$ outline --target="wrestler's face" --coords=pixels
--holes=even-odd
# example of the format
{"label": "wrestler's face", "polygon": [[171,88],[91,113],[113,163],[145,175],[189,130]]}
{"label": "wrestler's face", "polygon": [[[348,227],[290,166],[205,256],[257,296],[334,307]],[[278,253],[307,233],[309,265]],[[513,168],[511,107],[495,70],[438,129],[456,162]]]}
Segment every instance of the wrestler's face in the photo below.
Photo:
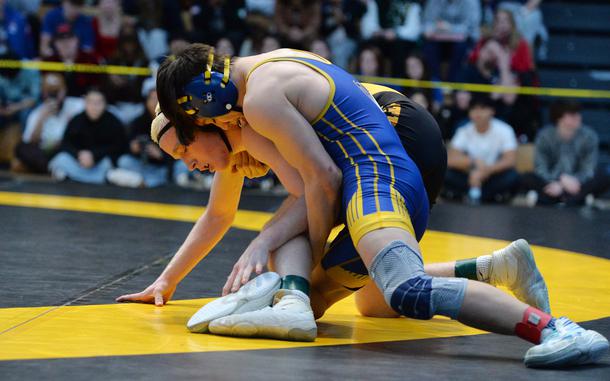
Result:
{"label": "wrestler's face", "polygon": [[172,128],[164,134],[159,142],[161,149],[177,160],[182,160],[187,166],[190,171],[196,170],[203,171],[208,170],[212,172],[225,170],[229,165],[229,160],[230,152],[218,132],[207,132],[199,131],[195,133],[193,142],[186,146],[181,144],[178,139],[175,132],[175,128]]}

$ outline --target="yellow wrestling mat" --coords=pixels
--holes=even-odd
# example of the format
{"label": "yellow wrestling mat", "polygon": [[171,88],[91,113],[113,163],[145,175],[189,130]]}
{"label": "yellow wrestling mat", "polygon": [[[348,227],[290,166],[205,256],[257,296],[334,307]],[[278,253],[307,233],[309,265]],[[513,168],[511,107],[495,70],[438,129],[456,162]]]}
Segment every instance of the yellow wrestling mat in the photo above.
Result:
{"label": "yellow wrestling mat", "polygon": [[[353,344],[473,335],[482,332],[441,317],[426,322],[403,318],[393,319],[363,318],[356,311],[352,298],[348,298],[333,306],[319,322],[319,337],[314,343],[300,343],[258,339],[242,339],[189,333],[185,326],[187,320],[199,307],[213,299],[179,300],[170,302],[167,306],[158,308],[151,305],[125,304],[0,309],[0,360],[38,359],[157,354],[288,348]],[[610,260],[562,250],[533,246],[536,259],[549,287],[552,311],[555,316],[566,315],[577,321],[590,320],[610,316]],[[23,195],[0,192],[0,204],[127,215],[141,217],[167,219],[168,214],[177,220],[191,221],[198,217],[202,208],[175,205],[43,195]],[[505,241],[440,232],[428,231],[422,243],[425,262],[437,262],[477,256],[507,245]],[[245,212],[247,217],[240,224],[260,228],[269,215],[265,213]],[[183,214],[174,214],[181,209]]]}

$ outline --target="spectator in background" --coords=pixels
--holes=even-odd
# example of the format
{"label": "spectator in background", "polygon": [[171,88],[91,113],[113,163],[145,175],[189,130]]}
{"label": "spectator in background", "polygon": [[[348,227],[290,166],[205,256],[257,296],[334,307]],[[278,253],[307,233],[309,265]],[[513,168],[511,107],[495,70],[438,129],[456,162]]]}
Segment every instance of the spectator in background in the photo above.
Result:
{"label": "spectator in background", "polygon": [[486,95],[478,95],[472,99],[469,112],[470,122],[458,130],[450,143],[448,154],[448,169],[445,180],[445,193],[450,197],[461,197],[467,193],[470,203],[477,204],[483,201],[498,201],[515,192],[519,182],[519,177],[515,169],[517,142],[512,128],[505,123],[494,118],[494,108],[492,100]]}
{"label": "spectator in background", "polygon": [[[532,86],[537,84],[533,59],[529,46],[519,33],[514,22],[512,14],[505,10],[498,10],[496,14],[491,32],[484,35],[475,47],[470,57],[469,63],[459,77],[462,82],[494,84],[505,86]],[[497,115],[515,128],[517,134],[522,141],[532,140],[538,128],[538,118],[534,117],[537,113],[537,104],[535,99],[530,96],[517,96],[517,94],[493,94],[493,98],[499,101]]]}
{"label": "spectator in background", "polygon": [[53,55],[51,44],[58,31],[59,25],[68,24],[73,32],[78,37],[79,49],[87,53],[93,53],[95,46],[95,35],[91,18],[83,14],[82,11],[84,0],[63,0],[60,6],[48,12],[43,19],[42,30],[40,42],[40,52],[43,57],[48,57]]}
{"label": "spectator in background", "polygon": [[366,10],[366,6],[363,1],[324,0],[322,3],[322,10],[321,37],[324,39],[328,46],[332,46],[330,60],[336,65],[346,68],[349,66],[349,61],[357,48],[357,42],[360,37],[360,22]]}
{"label": "spectator in background", "polygon": [[95,32],[96,46],[96,54],[107,63],[116,53],[120,34],[123,22],[123,18],[120,0],[100,0],[97,7],[97,15],[93,20],[93,27]]}
{"label": "spectator in background", "polygon": [[[408,79],[419,81],[431,81],[431,76],[426,66],[422,55],[417,52],[410,52],[404,60],[404,72],[402,76]],[[443,100],[442,90],[438,89],[434,89],[414,87],[409,87],[404,90],[405,95],[410,96],[415,93],[422,93],[430,102],[430,109],[435,113],[439,111]]]}
{"label": "spectator in background", "polygon": [[548,33],[543,21],[543,16],[539,7],[542,0],[514,0],[510,1],[501,1],[497,9],[509,10],[512,13],[517,25],[518,30],[532,48],[536,47],[541,49],[536,49],[543,58],[546,54],[545,45],[549,38]]}
{"label": "spectator in background", "polygon": [[281,45],[279,40],[276,36],[272,35],[268,35],[263,38],[260,53],[264,53],[272,51],[281,48]]}
{"label": "spectator in background", "polygon": [[305,49],[310,46],[311,42],[318,37],[318,33],[321,25],[321,0],[276,0],[275,17],[275,22],[277,29],[278,36],[282,46],[287,47],[301,49]]}
{"label": "spectator in background", "polygon": [[235,48],[233,44],[230,39],[226,38],[222,37],[224,38],[221,38],[216,42],[215,47],[216,54],[221,55],[226,55],[231,56],[231,57],[235,55]]}
{"label": "spectator in background", "polygon": [[[143,112],[140,90],[145,77],[137,75],[115,74],[107,74],[101,89],[116,116],[118,116],[124,124],[128,124],[139,115]],[[117,49],[115,55],[109,60],[109,64],[132,67],[148,67],[148,62],[135,31],[132,27],[125,27],[121,32]]]}
{"label": "spectator in background", "polygon": [[68,123],[74,116],[84,111],[84,102],[82,98],[71,97],[67,96],[67,89],[64,78],[61,73],[48,73],[43,76],[42,83],[42,103],[31,112],[27,120],[21,143],[17,146],[15,154],[18,161],[17,166],[20,170],[46,174],[49,161],[57,152]]}
{"label": "spectator in background", "polygon": [[[53,38],[53,46],[56,53],[48,60],[60,62],[70,65],[75,64],[99,64],[97,58],[92,54],[82,50],[79,47],[79,39],[72,29],[71,24],[65,23],[58,26]],[[68,96],[79,97],[83,95],[87,88],[97,85],[100,80],[100,76],[96,74],[90,74],[71,71],[65,73],[65,77],[68,90]]]}
{"label": "spectator in background", "polygon": [[446,141],[451,139],[458,128],[469,122],[469,105],[472,98],[472,93],[459,90],[461,91],[454,91],[443,97],[443,103],[440,110],[436,114],[436,118],[441,130],[443,138]]}
{"label": "spectator in background", "polygon": [[13,55],[18,59],[28,59],[34,57],[35,53],[34,39],[31,28],[23,14],[14,9],[4,0],[0,0],[0,56]]}
{"label": "spectator in background", "polygon": [[[424,52],[427,62],[430,66],[433,79],[446,79],[450,81],[454,81],[472,43],[479,38],[479,26],[481,18],[480,0],[428,0],[425,5],[423,18],[424,24]],[[441,76],[441,63],[444,55],[449,57],[449,69],[447,76]]]}
{"label": "spectator in background", "polygon": [[[17,123],[23,126],[30,111],[37,102],[40,95],[40,74],[37,70],[27,69],[16,69],[8,68],[6,69],[0,69],[0,129],[11,123]],[[10,55],[0,55],[0,60],[5,59],[14,59],[17,58]]]}
{"label": "spectator in background", "polygon": [[129,152],[119,157],[117,164],[117,168],[109,171],[107,178],[109,182],[120,186],[137,187],[143,186],[150,187],[156,187],[167,183],[169,168],[171,162],[171,158],[163,153],[158,145],[153,142],[150,137],[150,132],[151,124],[156,115],[155,110],[158,101],[156,91],[154,85],[143,88],[145,99],[145,112],[133,121],[129,130]]}
{"label": "spectator in background", "polygon": [[366,76],[385,76],[385,65],[383,59],[382,53],[377,47],[373,46],[364,46],[360,51],[357,58],[355,70],[354,70],[356,74]]}
{"label": "spectator in background", "polygon": [[212,45],[222,37],[230,39],[234,46],[240,46],[245,36],[245,19],[244,15],[240,15],[245,6],[243,0],[205,0],[197,2],[202,10],[198,14],[193,16],[193,24],[196,28],[192,40],[205,43]]}
{"label": "spectator in background", "polygon": [[325,40],[321,39],[317,39],[312,42],[310,46],[307,50],[320,56],[328,60],[332,60],[332,54],[330,49],[328,45]]}
{"label": "spectator in background", "polygon": [[420,37],[422,31],[421,16],[421,7],[416,1],[396,0],[366,0],[367,8],[366,14],[363,16],[361,25],[362,37],[380,47],[385,56],[389,58],[392,64],[392,75],[397,76],[402,73],[401,63],[404,62],[405,54],[412,50],[415,46]]}
{"label": "spectator in background", "polygon": [[113,167],[113,163],[119,156],[127,151],[127,139],[123,125],[116,117],[106,110],[106,101],[102,92],[96,89],[90,89],[85,95],[85,111],[77,115],[70,121],[63,137],[59,153],[49,162],[49,168],[53,177],[60,181],[67,178],[79,182],[95,184],[101,184],[105,182],[107,172]]}
{"label": "spectator in background", "polygon": [[537,201],[543,204],[549,204],[563,202],[569,205],[581,205],[589,193],[594,196],[602,193],[610,187],[610,177],[607,172],[598,166],[598,152],[599,138],[594,130],[582,124],[582,118],[579,104],[573,101],[560,100],[552,104],[550,114],[552,125],[541,130],[537,136],[534,161],[535,165],[535,173],[524,176],[524,187],[533,191],[528,193],[528,201],[533,205]]}

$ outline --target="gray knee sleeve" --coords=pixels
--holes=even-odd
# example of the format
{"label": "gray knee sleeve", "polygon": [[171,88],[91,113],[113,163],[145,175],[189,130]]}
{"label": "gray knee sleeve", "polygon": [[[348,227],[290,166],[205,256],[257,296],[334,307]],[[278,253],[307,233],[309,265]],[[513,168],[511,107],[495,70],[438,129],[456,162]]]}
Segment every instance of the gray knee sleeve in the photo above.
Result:
{"label": "gray knee sleeve", "polygon": [[447,316],[454,319],[458,316],[463,300],[467,283],[466,279],[456,278],[430,277],[424,273],[423,262],[421,256],[402,241],[393,241],[378,253],[371,264],[371,276],[383,294],[387,304],[400,314],[417,319],[430,319],[436,314]]}

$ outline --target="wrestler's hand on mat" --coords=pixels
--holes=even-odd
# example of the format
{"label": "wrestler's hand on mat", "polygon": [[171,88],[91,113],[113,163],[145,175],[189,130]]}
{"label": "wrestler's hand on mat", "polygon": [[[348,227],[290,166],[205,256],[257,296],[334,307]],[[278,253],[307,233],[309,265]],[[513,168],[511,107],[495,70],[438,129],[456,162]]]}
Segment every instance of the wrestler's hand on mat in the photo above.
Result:
{"label": "wrestler's hand on mat", "polygon": [[172,285],[164,279],[158,278],[155,282],[139,293],[129,294],[119,296],[115,301],[120,302],[153,303],[157,306],[162,306],[170,300],[176,289],[176,285]]}
{"label": "wrestler's hand on mat", "polygon": [[224,296],[230,293],[238,291],[241,286],[248,282],[253,271],[257,274],[261,274],[268,260],[270,251],[268,245],[261,239],[257,237],[250,244],[233,267],[232,271],[228,277],[221,294]]}

